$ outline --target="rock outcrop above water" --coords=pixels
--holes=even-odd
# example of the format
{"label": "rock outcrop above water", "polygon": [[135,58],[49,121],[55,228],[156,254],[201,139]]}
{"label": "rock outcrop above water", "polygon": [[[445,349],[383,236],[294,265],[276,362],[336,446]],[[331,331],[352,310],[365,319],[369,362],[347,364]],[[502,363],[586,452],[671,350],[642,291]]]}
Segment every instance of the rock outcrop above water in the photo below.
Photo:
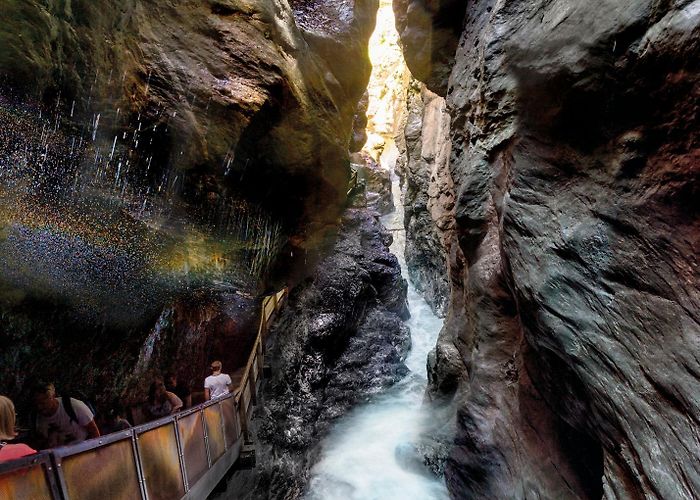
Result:
{"label": "rock outcrop above water", "polygon": [[352,154],[351,159],[353,166],[357,174],[357,188],[365,191],[364,203],[366,201],[367,207],[377,212],[381,215],[385,215],[393,212],[395,208],[393,202],[391,177],[389,170],[383,169],[367,152]]}
{"label": "rock outcrop above water", "polygon": [[458,431],[445,471],[448,488],[456,498],[693,498],[700,489],[700,453],[697,386],[700,381],[700,288],[697,265],[700,225],[697,208],[700,155],[698,118],[700,42],[700,2],[596,1],[585,3],[564,1],[502,2],[487,0],[468,3],[448,80],[443,70],[445,58],[420,52],[416,43],[427,27],[440,25],[451,8],[425,10],[413,22],[404,1],[394,2],[407,60],[422,62],[415,74],[437,91],[445,90],[452,148],[448,172],[455,191],[454,238],[447,252],[451,292],[446,323],[431,363],[431,396],[456,400]]}
{"label": "rock outcrop above water", "polygon": [[396,257],[387,250],[392,236],[381,226],[377,213],[363,208],[350,208],[345,212],[337,242],[327,257],[319,263],[312,277],[292,290],[287,303],[271,332],[269,349],[266,356],[272,367],[271,379],[266,381],[256,416],[258,469],[253,480],[244,473],[228,484],[229,491],[241,491],[240,485],[249,490],[255,489],[250,498],[299,498],[304,490],[309,473],[319,451],[316,446],[335,420],[357,403],[365,400],[404,377],[408,370],[403,362],[410,345],[410,333],[401,319],[407,317],[406,286]]}
{"label": "rock outcrop above water", "polygon": [[450,148],[449,127],[450,121],[445,109],[445,100],[434,94],[415,80],[408,90],[407,110],[405,116],[403,133],[398,136],[397,144],[400,154],[395,167],[405,185],[404,203],[405,217],[407,270],[414,284],[438,316],[444,317],[449,299],[449,285],[446,256],[449,252],[454,225],[454,194],[449,168]]}

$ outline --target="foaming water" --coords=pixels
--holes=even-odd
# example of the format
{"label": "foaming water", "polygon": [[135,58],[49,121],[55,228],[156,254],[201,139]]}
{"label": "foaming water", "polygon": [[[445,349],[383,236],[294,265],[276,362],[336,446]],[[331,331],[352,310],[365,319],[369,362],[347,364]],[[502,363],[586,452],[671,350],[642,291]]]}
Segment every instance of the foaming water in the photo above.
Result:
{"label": "foaming water", "polygon": [[[435,345],[442,323],[409,281],[408,290],[408,303],[411,316],[407,323],[411,330],[412,348],[406,360],[410,372],[402,381],[369,402],[356,408],[336,423],[332,431],[322,444],[323,448],[321,459],[313,468],[307,500],[364,500],[447,499],[448,495],[443,481],[428,475],[417,462],[419,456],[413,452],[413,443],[417,442],[425,423],[431,418],[429,410],[422,405],[427,380],[426,367],[426,356]],[[396,211],[383,218],[384,225],[393,232],[394,240],[391,249],[405,271],[405,233],[403,229],[403,208],[398,178],[393,178],[392,186]],[[393,166],[395,158],[394,154],[383,160]]]}

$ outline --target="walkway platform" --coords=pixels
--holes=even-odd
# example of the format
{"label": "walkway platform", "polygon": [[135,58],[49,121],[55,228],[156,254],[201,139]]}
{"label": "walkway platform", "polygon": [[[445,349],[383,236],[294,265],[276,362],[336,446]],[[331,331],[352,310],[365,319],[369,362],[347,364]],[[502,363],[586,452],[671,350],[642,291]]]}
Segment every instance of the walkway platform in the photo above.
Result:
{"label": "walkway platform", "polygon": [[205,499],[237,461],[245,444],[249,442],[248,428],[260,380],[263,375],[264,347],[268,327],[284,300],[286,293],[286,289],[267,297],[263,301],[258,333],[246,366],[240,373],[236,390],[225,397],[198,405],[181,413],[75,445],[48,450],[10,462],[0,463],[0,499],[5,500],[144,500]]}

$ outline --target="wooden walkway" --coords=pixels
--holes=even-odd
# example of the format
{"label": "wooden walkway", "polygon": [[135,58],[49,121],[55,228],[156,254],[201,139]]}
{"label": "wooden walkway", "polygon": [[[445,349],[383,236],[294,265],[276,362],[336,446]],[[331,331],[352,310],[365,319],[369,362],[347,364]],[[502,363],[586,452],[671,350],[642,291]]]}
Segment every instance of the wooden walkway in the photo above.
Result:
{"label": "wooden walkway", "polygon": [[48,450],[10,462],[0,463],[0,499],[65,500],[158,500],[185,499],[202,500],[209,494],[247,449],[253,449],[248,428],[263,372],[265,338],[270,324],[286,297],[287,289],[263,299],[257,336],[246,365],[233,380],[237,389],[227,396],[201,404],[174,415],[75,445]]}

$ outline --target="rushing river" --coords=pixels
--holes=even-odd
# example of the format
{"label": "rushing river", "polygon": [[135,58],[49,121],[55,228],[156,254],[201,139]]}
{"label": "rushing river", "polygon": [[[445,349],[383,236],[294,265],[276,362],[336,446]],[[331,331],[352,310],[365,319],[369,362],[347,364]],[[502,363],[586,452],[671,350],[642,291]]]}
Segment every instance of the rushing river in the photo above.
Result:
{"label": "rushing river", "polygon": [[[411,330],[412,348],[406,360],[410,372],[402,381],[369,402],[356,408],[336,423],[331,434],[324,440],[321,460],[313,467],[307,500],[402,500],[411,499],[428,500],[448,498],[444,483],[407,464],[406,455],[421,433],[422,425],[430,416],[422,405],[427,380],[426,369],[426,356],[435,345],[442,323],[409,281],[408,290],[408,303],[411,316],[407,323]],[[383,218],[383,224],[393,232],[394,238],[391,250],[398,258],[402,269],[406,269],[403,221],[404,213],[398,178],[393,181],[395,212]],[[391,167],[396,158],[391,154]]]}

